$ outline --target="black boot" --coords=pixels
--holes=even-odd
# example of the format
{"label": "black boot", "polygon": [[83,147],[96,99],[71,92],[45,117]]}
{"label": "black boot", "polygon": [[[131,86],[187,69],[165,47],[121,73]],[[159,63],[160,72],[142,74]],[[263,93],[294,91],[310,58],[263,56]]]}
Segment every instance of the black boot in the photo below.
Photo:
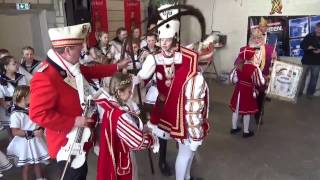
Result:
{"label": "black boot", "polygon": [[241,128],[238,127],[237,129],[232,129],[230,130],[230,134],[235,134],[241,131]]}
{"label": "black boot", "polygon": [[159,150],[159,166],[161,174],[165,176],[172,176],[172,172],[167,162],[166,161],[167,144],[167,140],[159,138],[160,149]]}
{"label": "black boot", "polygon": [[249,133],[243,133],[243,138],[248,138],[254,136],[254,132],[253,131],[249,131]]}

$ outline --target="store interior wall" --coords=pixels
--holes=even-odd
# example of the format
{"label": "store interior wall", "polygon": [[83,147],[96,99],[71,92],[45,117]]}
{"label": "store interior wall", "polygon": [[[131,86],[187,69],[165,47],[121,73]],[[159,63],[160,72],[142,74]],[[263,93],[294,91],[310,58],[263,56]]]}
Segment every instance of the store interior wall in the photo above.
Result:
{"label": "store interior wall", "polygon": [[31,24],[34,15],[32,14],[22,14],[16,15],[0,14],[0,24],[4,25],[5,23],[5,26],[1,26],[0,41],[0,46],[1,48],[5,48],[9,50],[11,54],[17,58],[21,57],[21,48],[27,45],[34,46],[35,44],[33,39],[32,22]]}
{"label": "store interior wall", "polygon": [[[187,4],[193,5],[195,7],[200,9],[206,18],[206,30],[208,34],[213,30],[220,31],[228,36],[227,39],[227,43],[226,47],[217,50],[215,54],[215,62],[218,72],[228,72],[233,68],[233,64],[240,47],[246,45],[248,16],[268,16],[271,9],[271,1],[251,0],[187,0]],[[282,0],[283,6],[283,15],[320,15],[320,7],[319,9],[320,0],[310,0],[306,1],[296,0]],[[182,38],[182,42],[186,44],[200,39],[200,29],[197,21],[193,18],[182,18],[182,28],[183,30],[181,34]],[[275,15],[279,17],[279,14]]]}
{"label": "store interior wall", "polygon": [[4,13],[0,14],[0,24],[5,24],[5,26],[1,26],[0,41],[0,47],[8,49],[12,55],[18,59],[22,58],[21,57],[21,49],[25,46],[32,46],[36,51],[36,57],[39,59],[44,59],[46,56],[46,51],[50,48],[48,33],[47,34],[48,27],[53,26],[53,22],[55,22],[54,16],[54,12],[43,10],[41,11],[34,11],[27,13]]}

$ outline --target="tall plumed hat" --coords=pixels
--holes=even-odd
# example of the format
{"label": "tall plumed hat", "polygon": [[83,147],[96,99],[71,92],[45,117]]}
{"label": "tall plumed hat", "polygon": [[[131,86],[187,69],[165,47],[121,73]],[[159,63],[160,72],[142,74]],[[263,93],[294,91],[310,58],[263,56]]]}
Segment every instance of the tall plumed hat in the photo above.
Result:
{"label": "tall plumed hat", "polygon": [[[160,39],[163,38],[170,38],[177,37],[179,33],[180,23],[178,20],[174,19],[173,19],[158,27],[158,35]],[[162,12],[159,14],[161,18],[161,20],[159,20],[157,24],[159,24],[165,20],[173,16],[178,14],[178,9],[171,9]],[[158,11],[160,11],[171,7],[175,5],[173,4],[163,4],[165,5],[161,5],[158,9]]]}

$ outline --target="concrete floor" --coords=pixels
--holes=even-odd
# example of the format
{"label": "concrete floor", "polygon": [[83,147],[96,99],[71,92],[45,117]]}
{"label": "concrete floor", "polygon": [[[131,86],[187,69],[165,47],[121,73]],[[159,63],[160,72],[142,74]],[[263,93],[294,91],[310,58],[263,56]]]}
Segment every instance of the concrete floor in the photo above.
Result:
{"label": "concrete floor", "polygon": [[[232,87],[220,84],[210,79],[209,81],[211,104],[210,110],[211,126],[212,126],[210,134],[196,156],[192,172],[197,176],[201,176],[207,180],[320,180],[320,155],[320,145],[319,140],[320,136],[320,122],[319,118],[320,112],[320,98],[315,98],[311,100],[304,97],[300,98],[298,104],[292,104],[276,100],[267,103],[265,109],[264,124],[259,131],[254,137],[247,139],[243,139],[240,135],[232,136],[228,133],[231,127],[231,112],[227,105],[232,92]],[[150,173],[150,169],[148,165],[147,152],[139,152],[137,158],[138,160],[140,180],[174,180],[174,176],[169,178],[160,175],[157,166],[157,154],[153,157],[156,173],[153,177]],[[91,153],[89,157],[89,167],[88,180],[95,180],[96,171],[96,164],[97,158]],[[48,179],[53,180],[58,179],[57,167],[52,163],[46,167],[46,171]],[[174,142],[170,142],[168,150],[168,159],[173,168],[177,150]],[[21,169],[14,168],[5,173],[5,179],[10,180],[15,180],[20,179]],[[1,142],[1,149],[4,153],[7,142],[4,138]],[[5,132],[1,131],[2,137]]]}

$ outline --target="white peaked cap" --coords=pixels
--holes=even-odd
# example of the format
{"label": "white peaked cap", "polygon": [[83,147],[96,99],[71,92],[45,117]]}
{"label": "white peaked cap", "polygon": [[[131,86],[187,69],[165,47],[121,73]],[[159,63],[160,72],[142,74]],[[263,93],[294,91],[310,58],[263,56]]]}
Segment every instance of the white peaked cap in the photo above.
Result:
{"label": "white peaked cap", "polygon": [[50,40],[51,40],[53,47],[61,47],[70,46],[81,45],[84,41],[90,30],[90,23],[86,23],[77,25],[62,27],[54,28],[50,28],[48,31]]}
{"label": "white peaked cap", "polygon": [[[172,38],[176,36],[178,36],[179,33],[180,23],[178,20],[172,20],[164,24],[158,28],[158,36],[160,39],[163,38]],[[163,21],[158,21],[158,24],[162,22]]]}

